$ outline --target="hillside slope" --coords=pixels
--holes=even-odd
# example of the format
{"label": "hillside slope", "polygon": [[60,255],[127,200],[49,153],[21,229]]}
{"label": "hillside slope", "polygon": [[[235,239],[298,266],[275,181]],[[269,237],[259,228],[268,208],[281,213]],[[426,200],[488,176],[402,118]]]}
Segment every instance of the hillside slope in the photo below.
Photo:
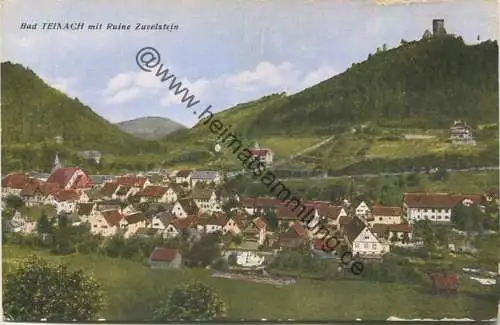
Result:
{"label": "hillside slope", "polygon": [[[232,125],[231,130],[238,133],[250,145],[257,141],[262,145],[267,145],[277,152],[279,159],[300,151],[301,147],[317,143],[334,134],[342,136],[351,132],[351,127],[370,123],[370,129],[411,129],[418,133],[433,130],[439,133],[446,132],[455,119],[466,119],[475,129],[481,124],[495,123],[498,119],[498,42],[487,41],[477,45],[465,45],[460,37],[447,36],[441,38],[402,43],[399,47],[371,55],[364,62],[355,64],[343,73],[293,95],[275,94],[228,109],[215,115],[226,125]],[[171,156],[179,156],[170,163],[187,162],[211,158],[207,151],[212,149],[217,139],[206,127],[200,123],[194,128],[173,133],[167,137],[165,142],[172,147]],[[337,154],[339,150],[348,151],[337,146],[333,151],[320,148],[321,157],[314,157],[315,165],[339,166],[354,163],[359,159],[373,159],[378,153],[367,152],[347,160]],[[465,151],[447,145],[439,155]],[[497,142],[496,138],[484,138],[486,148],[494,148]],[[432,148],[423,146],[419,153],[424,156],[433,153]],[[382,155],[387,159],[397,155],[397,147],[395,152],[387,150]],[[485,148],[481,146],[469,153],[474,154]],[[178,147],[184,148],[182,153],[174,151]],[[399,141],[401,146],[409,145],[404,141]],[[339,159],[344,160],[340,165],[335,162]]]}
{"label": "hillside slope", "polygon": [[[344,132],[352,125],[357,125],[369,122],[388,127],[437,128],[447,127],[456,119],[465,119],[472,124],[497,122],[498,116],[498,42],[487,41],[477,45],[465,45],[460,37],[446,37],[402,43],[399,47],[372,55],[362,63],[357,63],[341,74],[291,96],[279,95],[269,96],[261,100],[234,107],[219,114],[221,120],[230,119],[232,126],[245,136],[253,138],[263,138],[271,136],[310,135],[321,136]],[[191,135],[193,131],[184,132]]]}
{"label": "hillside slope", "polygon": [[479,45],[469,46],[465,45],[461,38],[448,37],[426,40],[404,44],[396,48],[371,56],[368,60],[354,65],[344,73],[287,98],[285,102],[273,106],[255,119],[254,123],[262,129],[277,134],[332,133],[346,129],[347,125],[374,122],[380,126],[431,128],[448,127],[454,119],[465,119],[474,124],[498,121],[498,47],[496,42],[485,42]]}
{"label": "hillside slope", "polygon": [[116,124],[121,130],[127,133],[143,139],[150,140],[157,140],[165,138],[169,134],[176,131],[181,130],[186,128],[185,126],[178,123],[170,119],[161,117],[143,117],[135,119],[121,122]]}
{"label": "hillside slope", "polygon": [[61,92],[49,86],[32,71],[19,64],[14,64],[10,62],[2,62],[1,67],[1,74],[2,78],[1,91],[2,116],[1,121],[3,147],[8,147],[12,145],[24,145],[28,146],[43,142],[52,142],[56,136],[62,136],[66,147],[78,150],[98,150],[105,153],[122,154],[134,154],[142,152],[157,152],[161,146],[156,142],[141,140],[124,132],[119,128],[98,115],[76,98],[72,99]]}

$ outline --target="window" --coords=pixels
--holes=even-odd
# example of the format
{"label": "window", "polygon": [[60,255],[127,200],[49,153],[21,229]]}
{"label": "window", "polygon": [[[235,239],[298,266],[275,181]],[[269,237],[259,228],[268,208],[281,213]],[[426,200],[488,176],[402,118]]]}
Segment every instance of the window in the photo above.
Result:
{"label": "window", "polygon": [[364,236],[364,239],[367,240],[369,239],[369,236]]}
{"label": "window", "polygon": [[379,217],[379,221],[382,221],[383,219],[383,217]]}
{"label": "window", "polygon": [[355,243],[355,248],[359,248],[359,243]]}
{"label": "window", "polygon": [[368,244],[366,243],[364,243],[364,248],[367,249],[368,249]]}
{"label": "window", "polygon": [[375,243],[372,244],[372,249],[375,250],[377,249],[377,244]]}

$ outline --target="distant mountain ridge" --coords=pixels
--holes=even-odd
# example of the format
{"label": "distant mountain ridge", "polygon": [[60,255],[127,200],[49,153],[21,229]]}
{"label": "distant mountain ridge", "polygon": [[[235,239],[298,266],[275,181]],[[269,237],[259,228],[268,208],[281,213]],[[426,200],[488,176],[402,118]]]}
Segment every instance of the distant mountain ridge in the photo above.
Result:
{"label": "distant mountain ridge", "polygon": [[180,130],[185,129],[187,127],[170,119],[162,117],[142,117],[136,119],[120,122],[115,124],[123,131],[127,133],[146,140],[158,140],[164,138],[168,135],[174,132]]}

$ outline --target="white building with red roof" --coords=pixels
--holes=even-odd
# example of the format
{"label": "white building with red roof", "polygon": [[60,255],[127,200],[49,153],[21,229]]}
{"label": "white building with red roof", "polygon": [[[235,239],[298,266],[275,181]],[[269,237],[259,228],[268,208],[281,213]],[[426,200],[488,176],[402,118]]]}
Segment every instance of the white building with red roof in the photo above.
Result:
{"label": "white building with red roof", "polygon": [[264,163],[267,167],[268,166],[272,165],[274,155],[271,149],[267,148],[260,148],[258,144],[256,143],[254,148],[249,150],[252,154],[254,157],[258,158],[260,162]]}
{"label": "white building with red roof", "polygon": [[127,174],[116,179],[115,182],[120,185],[123,186],[127,186],[129,187],[141,189],[152,184],[147,177],[134,175],[132,174]]}
{"label": "white building with red roof", "polygon": [[135,194],[135,196],[140,198],[140,202],[146,202],[167,203],[173,203],[177,201],[177,194],[174,189],[170,187],[160,186],[147,186]]}
{"label": "white building with red roof", "polygon": [[447,223],[451,223],[451,215],[453,207],[458,203],[464,200],[465,196],[454,195],[447,193],[405,193],[403,207],[407,220],[411,223],[421,220],[428,220],[434,222]]}
{"label": "white building with red roof", "polygon": [[58,214],[64,212],[68,213],[72,213],[76,212],[76,205],[80,198],[80,193],[75,190],[70,189],[68,190],[61,190],[54,194],[54,196],[56,203],[56,210]]}
{"label": "white building with red roof", "polygon": [[403,216],[402,207],[384,206],[377,204],[375,204],[372,209],[371,213],[371,217],[368,221],[369,225],[378,224],[400,224],[404,221]]}
{"label": "white building with red roof", "polygon": [[99,234],[103,236],[111,236],[116,235],[120,228],[120,222],[123,218],[123,215],[117,210],[108,210],[106,211],[96,211],[89,219],[91,226],[90,232],[95,235]]}
{"label": "white building with red roof", "polygon": [[22,191],[28,183],[30,183],[32,179],[27,176],[27,175],[19,173],[11,173],[7,175],[2,179],[2,196],[6,196],[10,194],[15,195],[20,195]]}
{"label": "white building with red roof", "polygon": [[47,180],[47,183],[55,183],[59,185],[63,189],[83,189],[92,187],[95,184],[92,180],[82,169],[73,167],[71,168],[59,168],[54,170]]}

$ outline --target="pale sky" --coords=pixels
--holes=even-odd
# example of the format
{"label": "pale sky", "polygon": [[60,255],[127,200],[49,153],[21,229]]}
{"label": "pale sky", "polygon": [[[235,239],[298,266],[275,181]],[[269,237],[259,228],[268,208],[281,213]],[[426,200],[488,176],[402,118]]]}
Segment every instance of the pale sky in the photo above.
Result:
{"label": "pale sky", "polygon": [[[294,93],[344,71],[354,63],[362,61],[379,46],[385,43],[390,47],[397,46],[401,39],[411,40],[420,39],[425,29],[432,29],[432,18],[445,18],[445,27],[449,33],[461,35],[468,44],[477,43],[477,35],[483,40],[497,38],[497,3],[493,0],[344,0],[314,1],[289,0],[261,1],[214,0],[210,1],[157,1],[153,0],[97,1],[16,0],[2,2],[2,61],[10,61],[28,66],[48,83],[85,103],[97,113],[113,123],[144,116],[157,116],[168,117],[190,127],[197,122],[196,117],[154,76],[140,70],[135,63],[136,52],[144,46],[153,46],[161,53],[162,61],[179,78],[183,80],[203,106],[212,105],[214,112],[276,92]],[[21,23],[80,22],[87,24],[108,23],[133,25],[130,31],[103,31],[20,30]],[[140,22],[147,24],[178,24],[178,31],[134,31],[135,25]]]}

